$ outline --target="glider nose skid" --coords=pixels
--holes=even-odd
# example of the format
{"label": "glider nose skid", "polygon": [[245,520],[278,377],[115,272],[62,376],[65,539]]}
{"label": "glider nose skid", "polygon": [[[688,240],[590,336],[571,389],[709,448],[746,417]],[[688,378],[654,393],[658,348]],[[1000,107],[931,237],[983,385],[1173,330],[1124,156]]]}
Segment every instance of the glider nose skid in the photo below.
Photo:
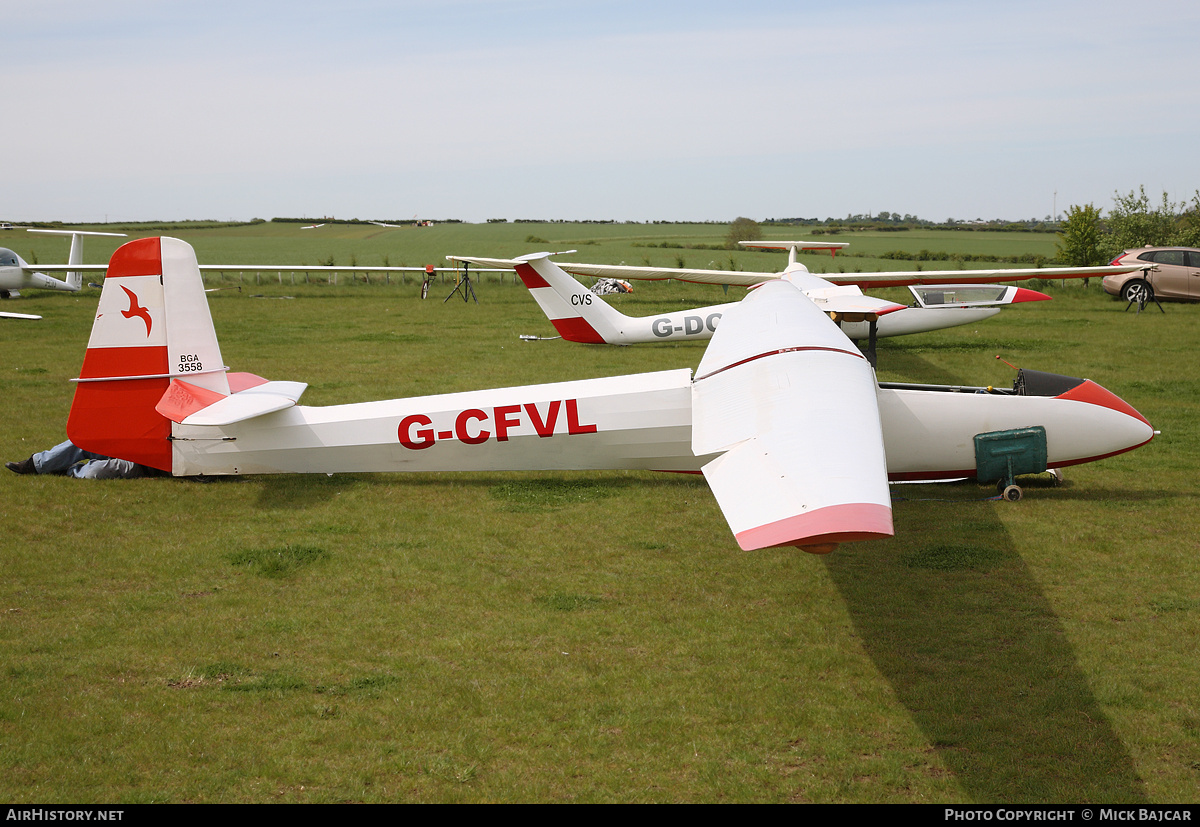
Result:
{"label": "glider nose skid", "polygon": [[829,552],[840,542],[882,538],[894,534],[874,370],[821,310],[793,285],[782,281],[764,284],[726,314],[698,368],[692,390],[693,452],[698,456],[720,452],[720,456],[703,467],[704,474],[740,546],[746,550],[778,546],[796,546],[815,553]]}

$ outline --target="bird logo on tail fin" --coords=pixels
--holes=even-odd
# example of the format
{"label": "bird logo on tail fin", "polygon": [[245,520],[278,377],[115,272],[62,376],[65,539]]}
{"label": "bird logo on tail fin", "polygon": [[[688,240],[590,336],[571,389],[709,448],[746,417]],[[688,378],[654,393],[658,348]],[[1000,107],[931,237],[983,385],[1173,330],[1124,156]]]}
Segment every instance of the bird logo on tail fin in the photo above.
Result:
{"label": "bird logo on tail fin", "polygon": [[136,316],[142,318],[146,325],[147,338],[149,337],[152,326],[152,320],[146,307],[139,305],[137,295],[128,288],[122,285],[122,288],[129,297],[130,305],[128,310],[121,311],[123,316],[128,319]]}

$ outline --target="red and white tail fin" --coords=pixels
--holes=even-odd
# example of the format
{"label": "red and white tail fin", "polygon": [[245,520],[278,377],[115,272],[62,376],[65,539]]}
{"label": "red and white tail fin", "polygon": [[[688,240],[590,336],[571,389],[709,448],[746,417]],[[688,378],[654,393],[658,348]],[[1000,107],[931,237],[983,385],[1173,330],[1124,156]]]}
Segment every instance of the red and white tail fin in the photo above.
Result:
{"label": "red and white tail fin", "polygon": [[218,397],[228,396],[230,392],[194,252],[189,244],[173,238],[145,238],[122,245],[111,258],[67,426],[68,438],[84,449],[168,471],[172,470],[171,421],[156,410],[175,376]]}
{"label": "red and white tail fin", "polygon": [[537,254],[518,258],[515,269],[535,300],[559,333],[565,340],[583,343],[623,343],[622,330],[631,326],[632,320],[609,305],[598,296],[592,293],[577,280],[549,260],[549,254]]}

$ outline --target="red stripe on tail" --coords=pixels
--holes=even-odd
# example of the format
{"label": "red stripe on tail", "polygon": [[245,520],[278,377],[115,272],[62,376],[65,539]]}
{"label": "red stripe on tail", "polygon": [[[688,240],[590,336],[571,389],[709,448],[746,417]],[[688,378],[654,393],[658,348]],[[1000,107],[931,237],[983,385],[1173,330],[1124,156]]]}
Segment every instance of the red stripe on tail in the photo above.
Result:
{"label": "red stripe on tail", "polygon": [[[82,381],[78,384],[67,424],[67,437],[82,449],[126,460],[170,472],[172,468],[171,423],[154,409],[169,386],[168,348],[162,345],[88,347],[80,374]],[[127,243],[118,249],[111,258],[107,278],[162,275],[161,246],[159,238],[146,238]],[[138,333],[130,339],[135,341],[149,335],[150,321],[142,313],[123,314]],[[104,291],[120,290],[116,282]],[[121,306],[131,303],[122,298]]]}
{"label": "red stripe on tail", "polygon": [[129,276],[162,275],[161,246],[159,237],[152,237],[126,243],[116,250],[110,260],[106,278]]}
{"label": "red stripe on tail", "polygon": [[605,343],[605,339],[582,317],[551,319],[552,323],[563,339],[574,342],[601,344]]}

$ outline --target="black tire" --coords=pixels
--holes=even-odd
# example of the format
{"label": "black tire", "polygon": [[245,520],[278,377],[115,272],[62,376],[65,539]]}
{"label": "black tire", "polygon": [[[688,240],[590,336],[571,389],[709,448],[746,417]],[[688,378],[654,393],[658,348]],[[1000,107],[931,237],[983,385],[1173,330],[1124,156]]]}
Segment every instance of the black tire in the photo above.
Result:
{"label": "black tire", "polygon": [[422,284],[421,290],[420,294],[422,299],[426,299],[428,294],[429,288],[429,280],[424,280]]}
{"label": "black tire", "polygon": [[1154,295],[1153,289],[1145,280],[1139,279],[1128,281],[1123,287],[1121,293],[1122,298],[1128,302],[1141,302],[1143,303],[1153,301]]}
{"label": "black tire", "polygon": [[1021,488],[1015,485],[1009,485],[1004,488],[1002,495],[1003,499],[1012,502],[1018,502],[1022,497],[1023,492]]}

